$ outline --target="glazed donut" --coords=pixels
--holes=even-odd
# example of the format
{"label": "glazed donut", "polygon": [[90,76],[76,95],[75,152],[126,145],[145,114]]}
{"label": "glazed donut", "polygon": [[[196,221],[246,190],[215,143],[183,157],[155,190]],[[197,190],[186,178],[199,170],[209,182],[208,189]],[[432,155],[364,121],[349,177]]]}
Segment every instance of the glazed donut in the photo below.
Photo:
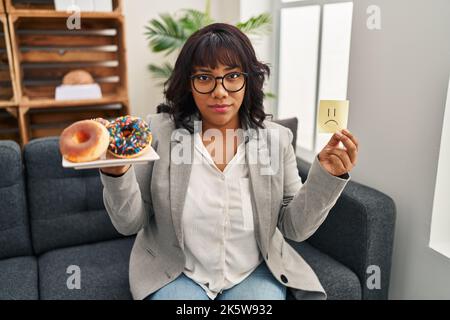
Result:
{"label": "glazed donut", "polygon": [[149,126],[145,121],[138,117],[128,116],[117,117],[108,127],[110,138],[110,143],[107,151],[114,156],[120,158],[133,158],[139,156],[146,151],[148,146],[151,145],[152,139],[152,135]]}
{"label": "glazed donut", "polygon": [[107,151],[109,142],[109,133],[106,127],[100,123],[94,120],[82,120],[74,123],[65,129],[60,136],[60,151],[64,158],[72,162],[83,162],[92,161],[98,159]]}

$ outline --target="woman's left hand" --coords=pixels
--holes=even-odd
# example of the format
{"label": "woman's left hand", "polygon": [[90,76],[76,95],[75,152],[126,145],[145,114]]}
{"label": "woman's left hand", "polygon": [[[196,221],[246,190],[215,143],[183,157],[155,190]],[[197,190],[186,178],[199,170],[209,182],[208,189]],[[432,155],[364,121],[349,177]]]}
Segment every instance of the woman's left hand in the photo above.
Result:
{"label": "woman's left hand", "polygon": [[[356,164],[358,151],[358,141],[348,130],[344,129],[337,132],[333,135],[328,143],[319,154],[319,162],[329,173],[335,176],[339,176],[351,171]],[[341,140],[345,148],[339,148],[339,143]]]}

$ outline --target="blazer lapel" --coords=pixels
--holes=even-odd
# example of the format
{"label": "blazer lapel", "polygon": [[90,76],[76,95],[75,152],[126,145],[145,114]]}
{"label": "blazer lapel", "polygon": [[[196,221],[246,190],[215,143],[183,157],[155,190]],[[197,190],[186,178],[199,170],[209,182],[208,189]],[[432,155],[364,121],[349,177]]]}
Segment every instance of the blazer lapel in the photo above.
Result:
{"label": "blazer lapel", "polygon": [[181,248],[184,249],[183,235],[182,230],[182,213],[184,206],[191,173],[192,169],[193,155],[194,150],[193,135],[186,130],[179,130],[177,134],[172,134],[170,152],[170,203],[172,219],[176,235]]}
{"label": "blazer lapel", "polygon": [[253,213],[255,226],[256,237],[260,243],[262,252],[267,252],[271,217],[271,175],[265,173],[265,164],[267,164],[269,160],[267,142],[262,135],[258,135],[255,133],[249,135],[246,139],[246,161],[249,169],[249,173],[251,184],[253,202],[256,209]]}

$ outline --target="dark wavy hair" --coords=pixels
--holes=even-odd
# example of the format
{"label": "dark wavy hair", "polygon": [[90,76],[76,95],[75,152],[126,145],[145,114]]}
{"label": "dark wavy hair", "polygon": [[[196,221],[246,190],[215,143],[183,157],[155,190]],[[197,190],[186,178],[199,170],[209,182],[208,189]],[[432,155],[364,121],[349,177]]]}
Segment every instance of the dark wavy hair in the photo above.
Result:
{"label": "dark wavy hair", "polygon": [[264,97],[263,86],[266,76],[271,75],[269,66],[258,61],[253,47],[248,37],[236,27],[225,23],[214,23],[199,30],[190,36],[181,50],[175,64],[174,69],[170,77],[164,84],[165,103],[160,104],[157,108],[157,112],[168,112],[174,120],[176,128],[184,128],[193,133],[193,128],[190,124],[191,116],[198,111],[190,87],[190,77],[194,71],[194,67],[206,66],[212,69],[216,68],[219,63],[229,66],[240,67],[242,71],[248,73],[244,97],[239,113],[240,121],[245,123],[246,127],[253,128],[264,128],[263,122],[267,116],[272,116],[264,112],[263,101]]}

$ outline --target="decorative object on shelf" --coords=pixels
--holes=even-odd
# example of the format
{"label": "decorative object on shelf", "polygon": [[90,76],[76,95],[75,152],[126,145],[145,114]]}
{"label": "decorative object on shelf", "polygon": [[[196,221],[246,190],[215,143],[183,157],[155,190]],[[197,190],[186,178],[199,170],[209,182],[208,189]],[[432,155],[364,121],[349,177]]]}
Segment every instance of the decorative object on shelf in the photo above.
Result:
{"label": "decorative object on shelf", "polygon": [[112,0],[54,0],[55,10],[58,11],[65,11],[72,10],[73,7],[79,7],[80,11],[91,12],[113,12],[113,7]]}
{"label": "decorative object on shelf", "polygon": [[76,85],[91,84],[95,83],[94,79],[90,73],[84,70],[73,70],[65,75],[63,78],[63,85]]}
{"label": "decorative object on shelf", "polygon": [[94,99],[98,99],[102,98],[102,94],[100,86],[96,83],[90,73],[86,71],[82,70],[75,70],[66,74],[63,79],[63,84],[56,87],[55,94],[55,100],[71,100]]}
{"label": "decorative object on shelf", "polygon": [[112,0],[93,0],[94,7],[94,11],[103,12],[111,12],[113,11],[113,7]]}
{"label": "decorative object on shelf", "polygon": [[57,87],[55,93],[55,100],[75,100],[94,99],[98,99],[102,98],[101,89],[99,85],[95,83],[96,84],[74,85],[62,85]]}
{"label": "decorative object on shelf", "polygon": [[[76,6],[82,11],[86,11],[86,8],[84,8],[82,3],[76,0],[54,0],[54,4],[56,12],[57,11],[72,11],[75,6]],[[92,11],[92,7],[91,10],[88,11]]]}

